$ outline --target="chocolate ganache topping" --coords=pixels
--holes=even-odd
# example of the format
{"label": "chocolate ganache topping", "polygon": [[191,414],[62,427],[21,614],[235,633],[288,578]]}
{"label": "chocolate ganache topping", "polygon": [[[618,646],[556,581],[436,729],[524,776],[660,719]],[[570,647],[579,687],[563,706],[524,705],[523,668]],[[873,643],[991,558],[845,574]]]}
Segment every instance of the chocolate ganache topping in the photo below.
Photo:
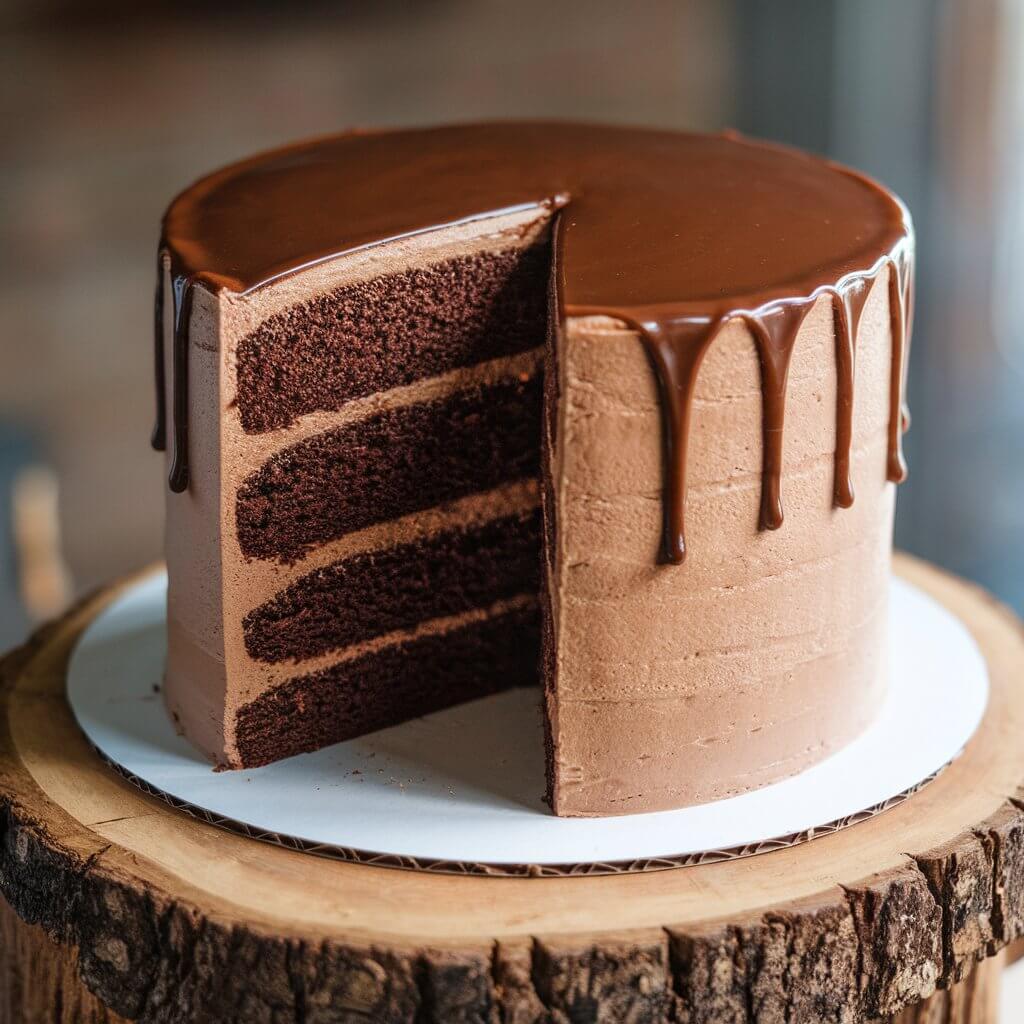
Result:
{"label": "chocolate ganache topping", "polygon": [[530,122],[465,125],[376,133],[357,132],[301,143],[251,158],[204,177],[176,198],[164,216],[156,307],[157,422],[152,444],[166,447],[163,287],[165,260],[169,259],[173,306],[172,457],[169,485],[174,492],[188,488],[188,336],[193,286],[244,293],[316,263],[390,240],[518,209],[549,208],[555,218],[555,281],[561,318],[603,313],[637,329],[651,359],[661,396],[665,437],[664,558],[676,564],[685,560],[686,455],[693,393],[702,358],[725,322],[744,320],[754,339],[761,369],[763,417],[761,528],[777,529],[784,521],[780,487],[788,367],[800,324],[818,297],[830,295],[836,322],[837,391],[834,505],[848,508],[854,499],[850,476],[855,352],[859,318],[873,281],[887,271],[893,344],[887,474],[896,483],[906,476],[901,439],[908,422],[903,395],[912,298],[913,234],[908,212],[894,195],[854,171],[788,148],[746,140],[733,133],[706,135],[574,123]]}

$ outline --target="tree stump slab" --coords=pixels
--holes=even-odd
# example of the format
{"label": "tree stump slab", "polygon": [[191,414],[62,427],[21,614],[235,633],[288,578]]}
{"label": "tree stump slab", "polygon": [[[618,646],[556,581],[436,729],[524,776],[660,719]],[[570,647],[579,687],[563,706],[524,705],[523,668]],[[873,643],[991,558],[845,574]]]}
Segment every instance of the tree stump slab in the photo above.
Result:
{"label": "tree stump slab", "polygon": [[126,584],[116,585],[88,599],[0,664],[0,892],[0,1021],[7,1022],[326,1024],[375,1021],[415,1024],[803,1024],[889,1020],[903,1024],[992,1024],[998,988],[999,951],[1024,933],[1024,629],[1014,616],[982,591],[920,562],[899,557],[899,574],[930,592],[965,623],[988,659],[992,692],[983,723],[963,754],[930,785],[889,811],[825,838],[758,856],[660,872],[585,877],[509,878],[428,874],[321,859],[219,830],[139,791],[105,765],[78,730],[64,697],[66,661],[79,633]]}

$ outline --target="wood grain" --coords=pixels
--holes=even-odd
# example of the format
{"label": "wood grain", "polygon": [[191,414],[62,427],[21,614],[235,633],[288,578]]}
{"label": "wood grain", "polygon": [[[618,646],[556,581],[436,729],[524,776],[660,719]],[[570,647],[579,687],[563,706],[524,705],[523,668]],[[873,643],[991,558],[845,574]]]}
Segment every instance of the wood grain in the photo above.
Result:
{"label": "wood grain", "polygon": [[[989,660],[993,693],[983,724],[963,755],[933,783],[896,808],[842,832],[796,847],[746,859],[648,874],[529,879],[444,876],[328,861],[235,836],[180,813],[134,789],[103,765],[77,730],[62,694],[67,656],[77,634],[120,588],[96,595],[5,660],[0,698],[0,888],[21,920],[47,931],[67,965],[114,1015],[153,1022],[253,1021],[568,1022],[856,1021],[890,1017],[957,983],[979,987],[975,964],[1024,934],[1024,815],[1018,802],[1024,777],[1024,634],[1018,621],[982,592],[920,563],[901,558],[899,572],[925,588],[963,619]],[[947,1012],[958,989],[934,996],[932,1014]]]}

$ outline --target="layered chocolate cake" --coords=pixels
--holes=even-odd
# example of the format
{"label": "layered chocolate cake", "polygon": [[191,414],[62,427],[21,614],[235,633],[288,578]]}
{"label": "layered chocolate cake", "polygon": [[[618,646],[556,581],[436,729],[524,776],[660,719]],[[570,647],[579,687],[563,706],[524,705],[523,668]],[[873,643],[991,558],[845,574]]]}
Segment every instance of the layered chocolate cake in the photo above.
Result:
{"label": "layered chocolate cake", "polygon": [[549,798],[557,815],[602,815],[666,809],[743,792],[797,772],[856,737],[875,715],[885,692],[886,606],[895,482],[903,478],[904,368],[912,285],[912,228],[896,198],[859,174],[798,152],[727,135],[705,136],[580,124],[512,123],[335,136],[258,156],[205,177],[174,200],[163,221],[156,317],[158,414],[154,445],[168,450],[167,551],[169,578],[167,704],[184,732],[221,767],[254,767],[513,686],[540,686],[546,726]]}

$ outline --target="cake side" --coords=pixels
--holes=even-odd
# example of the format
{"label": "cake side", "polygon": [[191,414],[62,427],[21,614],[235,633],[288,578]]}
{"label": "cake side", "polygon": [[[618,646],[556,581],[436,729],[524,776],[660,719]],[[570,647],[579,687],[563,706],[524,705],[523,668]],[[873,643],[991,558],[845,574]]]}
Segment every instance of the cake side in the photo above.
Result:
{"label": "cake side", "polygon": [[834,508],[837,390],[835,313],[831,294],[820,297],[801,325],[793,351],[786,396],[781,489],[786,521],[780,530],[759,529],[762,482],[762,383],[753,336],[741,320],[728,322],[709,348],[697,379],[688,449],[687,514],[689,550],[684,571],[659,562],[663,450],[659,434],[660,407],[655,378],[635,330],[606,317],[571,318],[559,339],[559,410],[549,462],[555,519],[550,590],[552,652],[546,693],[552,732],[551,797],[560,815],[601,815],[657,810],[735,795],[795,773],[856,737],[877,713],[885,688],[886,614],[894,488],[886,479],[892,346],[887,272],[873,284],[858,325],[851,462],[856,499],[849,509]]}
{"label": "cake side", "polygon": [[[207,545],[220,551],[219,583],[203,616],[210,633],[196,638],[175,634],[167,678],[167,701],[186,732],[224,766],[261,763],[497,689],[536,682],[539,428],[545,268],[533,338],[515,296],[497,294],[509,278],[509,252],[547,261],[546,217],[535,209],[356,253],[243,296],[221,292],[215,300],[217,335],[208,337],[193,322],[191,357],[208,348],[220,353],[217,371],[196,362],[218,393],[194,391],[193,404],[218,419],[217,473],[201,458],[193,462],[189,492],[169,497],[169,531],[183,538],[186,518],[208,527]],[[382,276],[413,282],[410,301],[429,324],[436,293],[414,286],[466,258],[497,270],[490,302],[482,291],[447,355],[436,332],[421,365],[409,361],[404,379],[385,368],[380,392],[350,387],[354,374],[315,396],[321,408],[310,409],[302,377],[277,366],[289,347],[260,329],[285,319],[299,338],[311,303],[321,319],[333,295],[345,319],[345,289],[368,280],[376,298]],[[186,544],[168,552],[171,601],[186,606],[199,590]],[[276,382],[289,425],[254,431],[253,410],[259,410],[265,427],[281,420],[268,387],[250,388],[248,412],[240,396],[255,371]],[[221,657],[199,675],[185,668],[222,627]],[[193,497],[216,488],[217,513],[198,513]],[[501,332],[483,313],[495,308],[521,319]],[[224,708],[216,731],[198,720],[205,704]],[[252,360],[251,339],[262,338],[266,361]],[[442,662],[439,654],[447,643],[466,656]],[[418,466],[415,488],[402,474]]]}
{"label": "cake side", "polygon": [[[222,306],[217,296],[204,289],[196,289],[192,304],[188,382],[192,411],[190,446],[192,480],[187,494],[165,491],[165,551],[169,580],[167,609],[168,647],[163,696],[177,727],[213,761],[222,763],[226,682],[223,610],[222,449],[222,360],[219,342],[222,326]],[[164,309],[164,328],[169,336],[173,330],[171,308]],[[171,374],[172,351],[165,347],[165,373]],[[173,453],[167,452],[166,462],[169,467]],[[169,274],[165,261],[162,272]]]}

